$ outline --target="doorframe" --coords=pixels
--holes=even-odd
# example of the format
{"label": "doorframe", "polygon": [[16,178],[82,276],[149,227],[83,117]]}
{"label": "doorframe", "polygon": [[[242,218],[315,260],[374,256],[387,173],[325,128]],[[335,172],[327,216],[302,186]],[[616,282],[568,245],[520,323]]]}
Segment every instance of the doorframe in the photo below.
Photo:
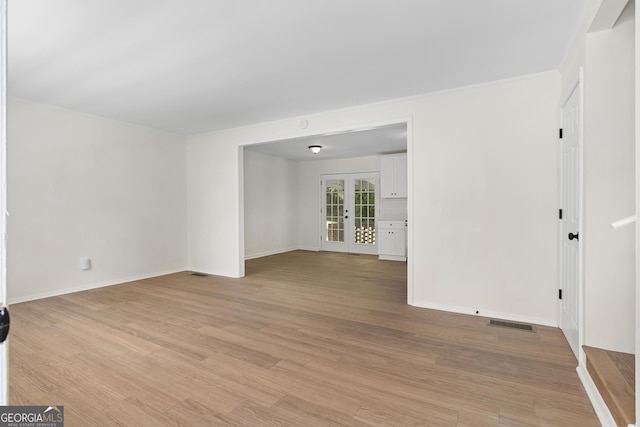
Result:
{"label": "doorframe", "polygon": [[[6,263],[7,256],[6,245],[7,201],[7,0],[0,0],[0,115],[0,237],[1,241],[0,248],[0,305],[8,306],[7,294]],[[0,405],[6,406],[9,402],[9,380],[8,363],[9,353],[8,349],[9,339],[0,345]]]}
{"label": "doorframe", "polygon": [[275,136],[238,143],[237,147],[239,163],[238,168],[238,175],[239,188],[238,192],[239,202],[239,231],[238,235],[239,261],[239,277],[243,277],[245,273],[244,242],[244,186],[243,182],[244,172],[243,155],[244,147],[295,138],[316,136],[320,137],[332,134],[367,130],[378,127],[405,124],[407,131],[406,141],[407,147],[407,305],[413,305],[414,297],[414,276],[413,249],[414,241],[413,237],[414,207],[413,195],[414,190],[413,175],[413,115],[385,119],[368,121],[346,125],[308,130],[307,127],[314,118],[299,118],[300,129]]}
{"label": "doorframe", "polygon": [[[584,187],[585,183],[584,162],[584,67],[580,67],[578,78],[562,99],[560,106],[559,117],[560,129],[564,126],[562,118],[564,106],[576,90],[578,94],[579,116],[578,145],[579,153],[578,206],[579,217],[578,226],[578,231],[580,238],[578,242],[578,293],[577,297],[578,317],[578,366],[584,366],[586,362],[586,356],[582,347],[585,342],[584,299],[584,220]],[[558,221],[558,270],[557,274],[558,290],[562,285],[562,246],[564,237],[561,225]],[[558,143],[558,206],[562,209],[561,190],[563,184],[561,163],[562,159],[562,146]],[[558,321],[558,327],[562,326],[562,300],[558,299],[557,303]]]}

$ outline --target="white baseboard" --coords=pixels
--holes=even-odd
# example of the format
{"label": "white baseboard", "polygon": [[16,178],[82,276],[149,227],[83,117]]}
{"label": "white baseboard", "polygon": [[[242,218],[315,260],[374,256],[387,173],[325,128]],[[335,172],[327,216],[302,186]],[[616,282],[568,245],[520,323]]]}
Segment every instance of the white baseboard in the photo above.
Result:
{"label": "white baseboard", "polygon": [[579,365],[576,369],[579,377],[597,415],[600,422],[603,427],[616,427],[617,425],[591,377],[584,365]]}
{"label": "white baseboard", "polygon": [[104,287],[140,280],[172,274],[182,272],[187,270],[187,268],[183,268],[181,269],[171,270],[149,274],[135,276],[102,282],[89,284],[71,288],[67,288],[29,295],[17,298],[10,298],[8,301],[9,304],[13,304],[30,301],[56,296]]}
{"label": "white baseboard", "polygon": [[556,320],[523,316],[511,313],[506,313],[486,311],[463,307],[445,305],[418,300],[414,300],[412,305],[419,307],[451,312],[498,319],[545,326],[558,327],[558,324]]}
{"label": "white baseboard", "polygon": [[264,257],[293,251],[298,249],[300,249],[296,247],[292,247],[290,248],[279,249],[275,250],[262,252],[260,253],[245,255],[245,260],[247,260]]}
{"label": "white baseboard", "polygon": [[406,256],[385,255],[384,255],[379,255],[379,259],[381,260],[398,261],[402,262],[406,262],[407,260]]}
{"label": "white baseboard", "polygon": [[316,252],[317,252],[321,251],[320,247],[302,246],[300,246],[296,249],[301,250],[309,251]]}

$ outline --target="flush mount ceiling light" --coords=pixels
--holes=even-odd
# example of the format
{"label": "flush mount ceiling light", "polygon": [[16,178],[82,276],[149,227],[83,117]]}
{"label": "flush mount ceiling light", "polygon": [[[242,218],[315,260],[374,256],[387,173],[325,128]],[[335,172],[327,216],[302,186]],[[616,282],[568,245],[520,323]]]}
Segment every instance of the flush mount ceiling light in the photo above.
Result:
{"label": "flush mount ceiling light", "polygon": [[322,148],[322,146],[318,145],[312,145],[308,146],[309,150],[314,154],[318,154]]}

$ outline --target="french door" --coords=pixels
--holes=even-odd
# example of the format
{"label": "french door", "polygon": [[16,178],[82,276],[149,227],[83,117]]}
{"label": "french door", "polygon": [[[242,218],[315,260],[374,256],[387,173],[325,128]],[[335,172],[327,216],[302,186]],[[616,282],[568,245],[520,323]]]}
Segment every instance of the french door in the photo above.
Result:
{"label": "french door", "polygon": [[369,254],[377,254],[376,227],[376,221],[379,209],[379,175],[376,171],[371,173],[343,174],[322,175],[321,250]]}

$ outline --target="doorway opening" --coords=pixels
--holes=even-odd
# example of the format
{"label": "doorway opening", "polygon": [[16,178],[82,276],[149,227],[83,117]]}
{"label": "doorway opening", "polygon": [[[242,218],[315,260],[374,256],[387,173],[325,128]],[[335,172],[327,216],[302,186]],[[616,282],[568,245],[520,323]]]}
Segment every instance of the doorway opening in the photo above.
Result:
{"label": "doorway opening", "polygon": [[[240,146],[242,171],[241,222],[243,239],[242,244],[245,261],[296,250],[318,251],[327,250],[327,236],[327,221],[334,222],[333,230],[339,230],[335,236],[345,241],[345,246],[352,242],[351,252],[377,255],[377,237],[375,227],[379,218],[378,210],[387,205],[378,203],[380,184],[379,174],[381,157],[388,154],[407,153],[409,195],[404,200],[404,207],[397,201],[391,200],[388,204],[388,212],[403,211],[411,225],[411,149],[410,118],[366,125],[357,128],[327,129],[320,132],[280,139],[258,141]],[[327,196],[323,193],[322,176],[327,175],[369,174],[375,175],[360,177],[360,206],[342,207],[342,216],[350,216],[342,220],[353,221],[340,237],[340,223],[330,216],[334,213],[322,208]],[[407,303],[412,304],[412,265],[409,257],[407,265]],[[312,145],[319,145],[323,147],[318,154],[314,154],[308,149]],[[408,227],[407,252],[410,258],[412,239]],[[365,192],[368,201],[362,203]],[[347,177],[344,187],[349,187]],[[373,203],[368,202],[373,193]],[[336,206],[337,215],[341,206]],[[351,249],[341,249],[347,253]]]}

